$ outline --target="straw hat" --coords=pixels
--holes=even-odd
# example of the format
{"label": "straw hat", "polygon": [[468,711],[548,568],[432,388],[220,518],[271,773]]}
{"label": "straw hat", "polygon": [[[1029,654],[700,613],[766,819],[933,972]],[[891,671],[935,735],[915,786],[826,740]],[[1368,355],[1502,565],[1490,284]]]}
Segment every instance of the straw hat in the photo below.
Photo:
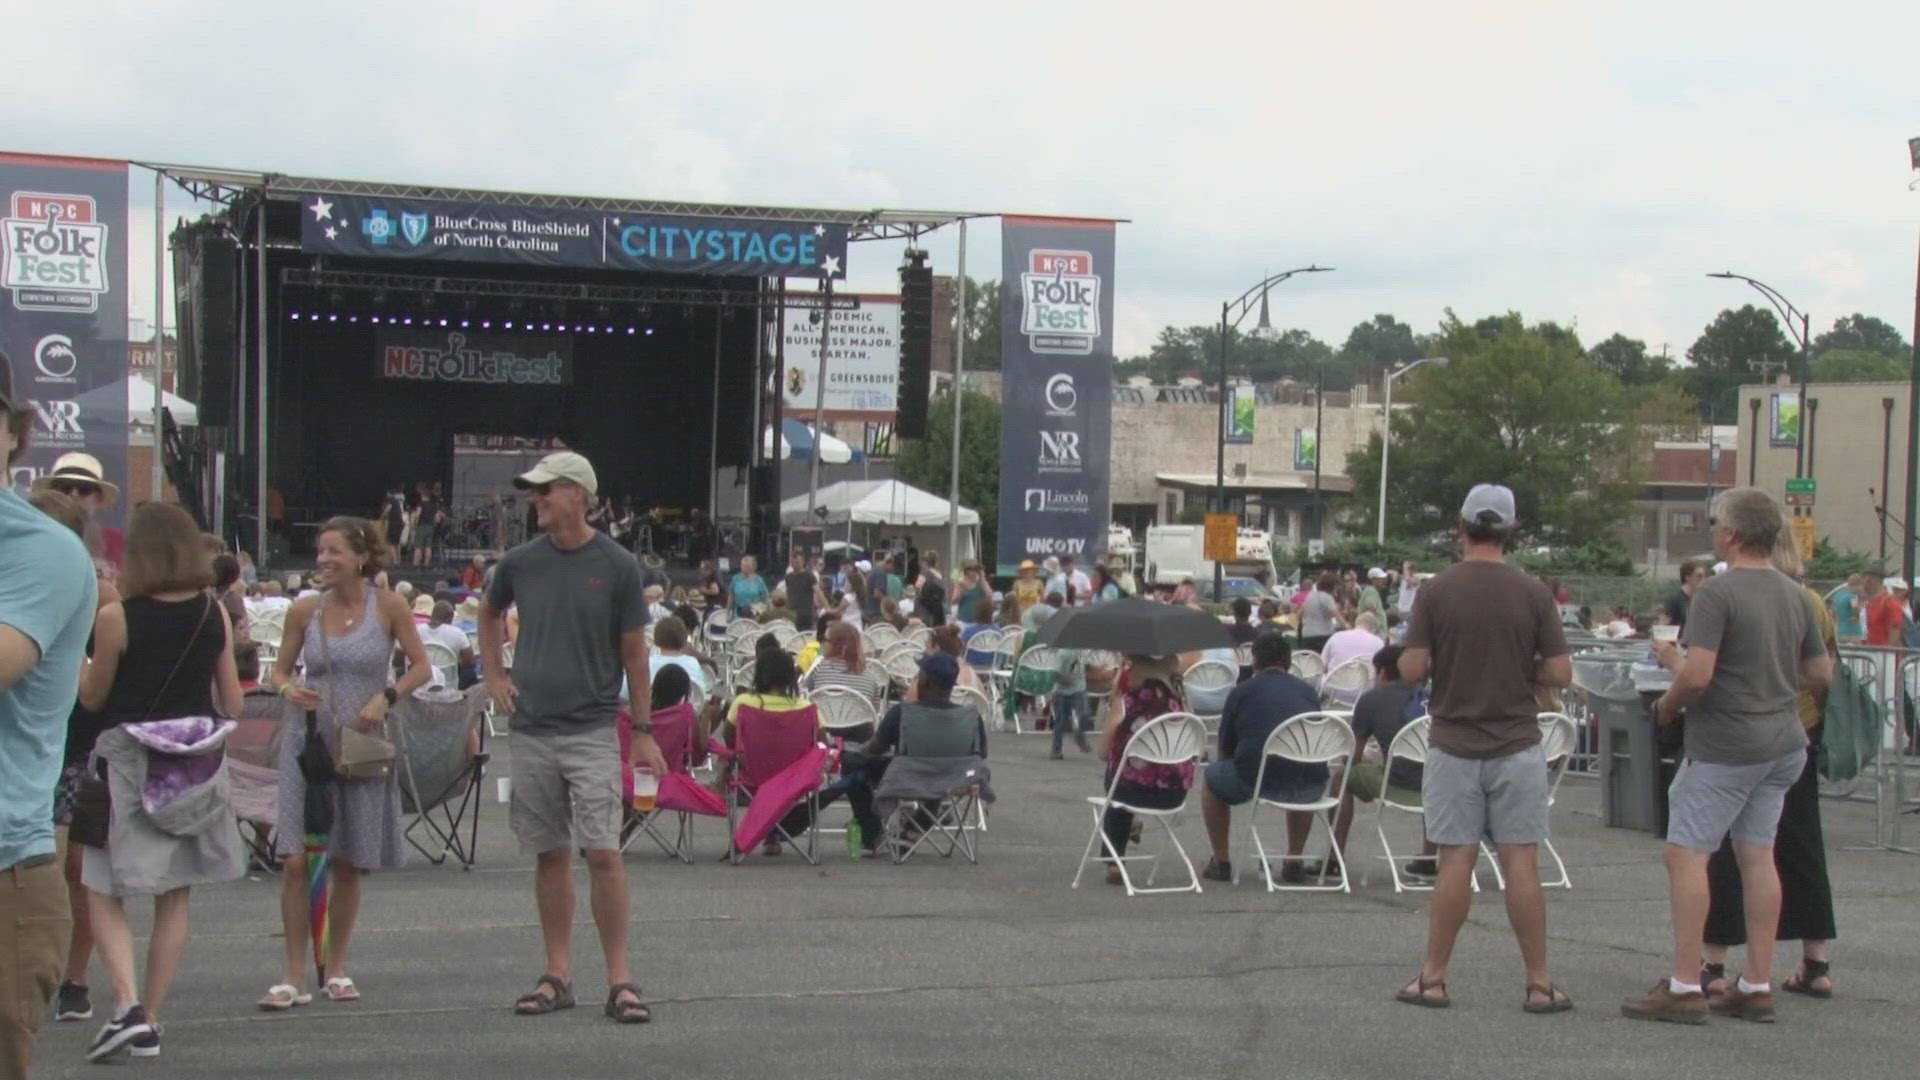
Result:
{"label": "straw hat", "polygon": [[102,509],[112,506],[117,500],[119,493],[118,487],[105,479],[103,467],[97,458],[84,452],[75,451],[64,454],[57,459],[52,470],[36,479],[33,486],[35,491],[47,491],[54,483],[62,481],[83,483],[102,491]]}
{"label": "straw hat", "polygon": [[432,595],[423,594],[414,601],[413,611],[415,615],[431,616],[435,605],[435,599]]}

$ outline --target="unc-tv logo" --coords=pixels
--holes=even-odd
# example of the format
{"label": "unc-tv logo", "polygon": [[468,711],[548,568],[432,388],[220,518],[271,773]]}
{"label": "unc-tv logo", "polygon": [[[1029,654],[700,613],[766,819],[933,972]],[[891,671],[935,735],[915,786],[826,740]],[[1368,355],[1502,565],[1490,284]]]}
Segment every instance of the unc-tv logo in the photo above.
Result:
{"label": "unc-tv logo", "polygon": [[1037,354],[1091,355],[1099,332],[1100,277],[1094,273],[1092,255],[1086,251],[1036,249],[1029,252],[1029,269],[1021,275],[1022,299],[1022,332],[1028,337],[1031,350]]}
{"label": "unc-tv logo", "polygon": [[18,191],[12,194],[8,216],[0,220],[0,286],[12,291],[16,309],[89,314],[98,310],[100,296],[110,289],[107,261],[108,226],[98,221],[95,200],[89,196]]}

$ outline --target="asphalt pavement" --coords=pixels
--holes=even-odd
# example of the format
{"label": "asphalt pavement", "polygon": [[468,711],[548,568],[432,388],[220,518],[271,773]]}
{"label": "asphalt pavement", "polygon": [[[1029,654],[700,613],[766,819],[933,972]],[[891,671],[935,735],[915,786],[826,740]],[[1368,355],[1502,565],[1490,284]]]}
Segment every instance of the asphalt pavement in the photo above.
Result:
{"label": "asphalt pavement", "polygon": [[[536,1019],[512,1016],[509,1005],[543,969],[528,860],[519,857],[489,779],[475,869],[417,864],[371,878],[350,969],[365,998],[269,1016],[252,1007],[279,972],[277,883],[256,878],[196,893],[189,950],[166,1012],[162,1057],[102,1067],[81,1060],[97,1022],[45,1025],[36,1077],[95,1077],[108,1068],[195,1078],[385,1077],[430,1078],[669,1077],[1115,1077],[1670,1077],[1677,1074],[1897,1076],[1914,1068],[1912,973],[1920,966],[1920,858],[1860,848],[1874,837],[1872,808],[1831,802],[1825,809],[1842,938],[1833,950],[1838,997],[1823,1003],[1783,994],[1778,1025],[1718,1021],[1699,1029],[1624,1020],[1617,1005],[1666,971],[1670,935],[1657,840],[1601,826],[1597,785],[1570,777],[1555,808],[1555,832],[1575,887],[1549,891],[1553,977],[1578,1005],[1570,1015],[1523,1015],[1522,974],[1497,892],[1480,893],[1450,976],[1451,1010],[1423,1011],[1391,1000],[1417,969],[1426,927],[1422,894],[1394,895],[1366,814],[1353,829],[1353,894],[1267,894],[1254,877],[1243,821],[1233,835],[1240,885],[1208,885],[1204,894],[1128,898],[1092,872],[1077,890],[1068,886],[1093,821],[1083,798],[1098,788],[1099,768],[1084,756],[1049,762],[1045,737],[998,736],[992,744],[999,803],[981,840],[981,864],[924,857],[903,866],[847,859],[838,837],[828,837],[817,869],[792,855],[722,863],[722,824],[698,822],[691,867],[637,846],[627,859],[634,899],[632,959],[656,1018],[649,1026],[620,1026],[600,1014],[606,983],[582,888],[575,938],[579,1008]],[[1196,806],[1179,832],[1200,859],[1206,848]],[[1778,970],[1789,971],[1797,947],[1782,945]],[[93,980],[104,1015],[104,979],[96,961]]]}

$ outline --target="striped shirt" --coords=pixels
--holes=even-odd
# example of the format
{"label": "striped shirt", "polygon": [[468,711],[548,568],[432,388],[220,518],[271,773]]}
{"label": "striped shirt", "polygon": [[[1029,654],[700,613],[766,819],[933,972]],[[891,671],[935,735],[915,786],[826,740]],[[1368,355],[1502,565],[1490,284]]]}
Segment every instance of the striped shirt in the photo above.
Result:
{"label": "striped shirt", "polygon": [[830,657],[817,662],[802,680],[804,690],[811,691],[831,687],[839,687],[853,690],[876,702],[880,699],[883,688],[881,681],[874,673],[874,666],[870,663],[859,673],[851,672],[844,660]]}

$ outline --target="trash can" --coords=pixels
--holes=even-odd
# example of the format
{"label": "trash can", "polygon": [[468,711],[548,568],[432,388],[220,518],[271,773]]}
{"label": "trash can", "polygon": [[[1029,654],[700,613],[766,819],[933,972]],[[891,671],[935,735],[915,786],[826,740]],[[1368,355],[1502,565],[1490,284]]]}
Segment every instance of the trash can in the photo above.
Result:
{"label": "trash can", "polygon": [[1574,655],[1574,689],[1581,694],[1594,729],[1603,800],[1603,821],[1609,827],[1633,829],[1665,836],[1667,810],[1666,790],[1671,778],[1671,766],[1661,762],[1652,704],[1671,681],[1670,673],[1647,664],[1644,649],[1612,649]]}

